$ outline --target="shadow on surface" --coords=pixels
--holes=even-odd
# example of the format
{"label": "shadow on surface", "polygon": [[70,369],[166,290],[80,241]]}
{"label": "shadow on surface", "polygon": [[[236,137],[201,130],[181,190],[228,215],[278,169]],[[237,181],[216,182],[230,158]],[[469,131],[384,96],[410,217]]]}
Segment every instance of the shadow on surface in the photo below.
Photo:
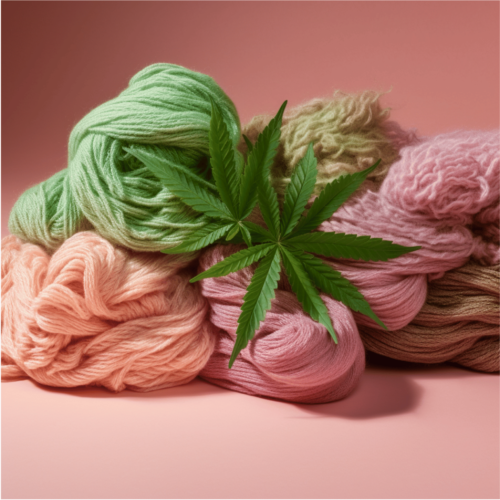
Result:
{"label": "shadow on surface", "polygon": [[402,373],[410,376],[416,379],[439,379],[462,378],[479,377],[477,376],[490,377],[498,376],[498,373],[488,373],[480,372],[461,366],[450,363],[428,364],[408,362],[393,359],[371,352],[366,352],[367,367],[371,367],[386,368],[397,373]]}
{"label": "shadow on surface", "polygon": [[65,394],[72,396],[92,398],[138,398],[142,399],[165,398],[194,397],[209,395],[229,393],[226,389],[220,388],[197,378],[187,384],[170,388],[156,390],[149,392],[137,392],[129,390],[125,390],[117,393],[112,392],[102,387],[91,387],[91,386],[72,388],[58,388],[43,385],[31,380],[29,381],[42,390],[49,392]]}
{"label": "shadow on surface", "polygon": [[354,419],[369,419],[411,412],[417,407],[422,397],[423,389],[409,377],[399,372],[376,367],[368,366],[357,388],[343,400],[327,404],[309,405],[295,405],[306,413],[319,418],[336,417]]}

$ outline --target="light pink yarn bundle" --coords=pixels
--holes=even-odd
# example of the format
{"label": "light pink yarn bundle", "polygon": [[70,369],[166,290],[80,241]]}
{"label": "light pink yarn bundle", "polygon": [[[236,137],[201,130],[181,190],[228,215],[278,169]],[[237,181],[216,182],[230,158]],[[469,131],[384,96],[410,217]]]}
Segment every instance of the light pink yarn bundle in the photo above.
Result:
{"label": "light pink yarn bundle", "polygon": [[[370,262],[327,259],[361,290],[376,313],[391,331],[409,324],[425,303],[428,281],[442,276],[446,271],[462,266],[471,258],[490,266],[499,262],[498,215],[500,163],[498,134],[494,132],[457,132],[436,137],[401,149],[401,158],[391,168],[378,193],[369,191],[345,204],[319,229],[380,237],[408,246],[421,245],[420,250],[386,262]],[[246,269],[222,278],[202,280],[202,291],[211,304],[211,321],[222,330],[213,355],[199,376],[213,383],[245,393],[307,403],[329,402],[342,398],[354,388],[364,366],[364,352],[350,310],[324,295],[340,342],[336,346],[323,327],[306,315],[294,295],[289,292],[286,279],[282,279],[272,307],[256,336],[238,357],[231,370],[226,367],[232,350],[242,300],[252,272]],[[232,252],[227,247],[219,246],[204,253],[200,261],[200,271],[205,270]],[[380,336],[385,334],[372,320],[358,313],[353,313],[357,325],[379,328]]]}
{"label": "light pink yarn bundle", "polygon": [[[253,395],[275,398],[287,401],[305,403],[323,403],[338,400],[348,395],[355,387],[364,369],[365,363],[364,349],[351,311],[345,306],[326,295],[321,295],[328,308],[339,342],[336,346],[326,329],[306,315],[285,279],[281,279],[272,307],[254,338],[236,359],[232,368],[228,370],[228,362],[234,346],[237,323],[246,290],[253,273],[253,268],[247,268],[224,277],[201,280],[203,295],[209,299],[211,307],[210,321],[221,330],[214,353],[200,375],[204,379],[222,387]],[[200,271],[205,270],[237,250],[238,246],[219,246],[205,252],[200,260]]]}
{"label": "light pink yarn bundle", "polygon": [[[499,219],[500,156],[498,132],[456,132],[440,135],[400,150],[401,158],[391,168],[378,193],[366,192],[361,198],[341,207],[330,220],[322,224],[319,230],[368,235],[388,239],[396,243],[409,246],[420,245],[421,249],[387,262],[367,262],[328,260],[360,289],[379,318],[392,330],[404,327],[415,317],[425,302],[428,281],[442,277],[446,271],[463,266],[470,258],[485,265],[496,265],[500,259],[498,223]],[[380,328],[366,316],[354,313],[357,324]]]}
{"label": "light pink yarn bundle", "polygon": [[158,254],[134,253],[114,246],[101,237],[91,232],[82,232],[70,237],[51,257],[39,246],[22,242],[15,236],[4,237],[2,246],[2,381],[29,378],[46,385],[60,387],[91,385],[103,386],[113,391],[123,390],[148,391],[185,384],[196,376],[209,359],[215,344],[215,329],[207,320],[208,302],[200,293],[199,286],[188,283],[194,272],[186,267],[191,263],[184,258]]}

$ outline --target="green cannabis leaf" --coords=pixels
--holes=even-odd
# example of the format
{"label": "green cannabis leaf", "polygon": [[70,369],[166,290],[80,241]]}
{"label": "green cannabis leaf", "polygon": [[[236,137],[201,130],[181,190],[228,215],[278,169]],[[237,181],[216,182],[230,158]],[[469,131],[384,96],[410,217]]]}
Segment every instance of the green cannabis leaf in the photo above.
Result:
{"label": "green cannabis leaf", "polygon": [[[304,156],[296,166],[286,190],[281,214],[277,194],[269,182],[270,169],[279,144],[282,119],[287,100],[259,136],[254,145],[243,135],[248,151],[247,164],[241,164],[232,145],[228,129],[216,104],[212,101],[212,113],[209,135],[210,164],[215,185],[182,168],[162,161],[133,147],[126,149],[145,164],[173,193],[194,209],[207,215],[212,220],[179,246],[163,250],[164,253],[175,254],[199,250],[222,239],[233,240],[239,234],[248,247],[228,257],[192,279],[191,282],[224,276],[256,263],[257,267],[245,294],[236,332],[237,337],[229,363],[230,368],[241,351],[254,336],[269,309],[277,287],[282,266],[297,297],[306,312],[315,320],[323,324],[337,344],[337,339],[327,308],[320,295],[322,291],[385,327],[358,289],[338,272],[314,255],[370,261],[385,261],[416,250],[421,247],[406,247],[378,238],[340,233],[311,232],[332,215],[356,190],[381,161],[362,171],[341,177],[328,184],[305,213],[305,208],[314,188],[317,174],[317,163],[311,142]],[[247,220],[257,203],[267,228],[262,227]]]}

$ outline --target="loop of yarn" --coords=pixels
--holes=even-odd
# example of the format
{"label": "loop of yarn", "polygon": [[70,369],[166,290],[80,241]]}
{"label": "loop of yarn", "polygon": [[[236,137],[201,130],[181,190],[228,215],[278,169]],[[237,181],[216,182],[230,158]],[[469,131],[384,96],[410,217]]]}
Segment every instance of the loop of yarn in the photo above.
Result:
{"label": "loop of yarn", "polygon": [[[290,110],[283,118],[280,145],[272,170],[272,184],[282,198],[296,165],[304,155],[310,142],[314,143],[313,147],[318,163],[318,173],[314,195],[319,194],[326,184],[343,175],[357,172],[370,166],[378,159],[382,159],[380,164],[368,177],[364,185],[372,190],[377,190],[392,164],[399,158],[399,150],[404,146],[417,143],[416,132],[403,130],[397,123],[389,119],[390,108],[382,108],[380,102],[381,93],[367,91],[357,94],[347,94],[337,91],[332,98],[324,98],[314,99]],[[259,134],[270,121],[271,116],[261,115],[253,118],[242,130],[254,143]],[[246,152],[246,144],[241,140],[239,147],[242,152]]]}
{"label": "loop of yarn", "polygon": [[210,98],[217,102],[228,128],[234,145],[238,143],[240,136],[239,118],[233,103],[211,77],[171,64],[155,64],[142,70],[131,79],[128,87],[117,97],[95,108],[76,125],[71,134],[68,149],[68,167],[48,180],[27,190],[16,203],[10,215],[9,226],[10,232],[29,242],[40,244],[52,252],[76,232],[92,228],[113,243],[139,251],[155,251],[179,244],[193,231],[206,223],[205,217],[195,213],[170,192],[153,174],[123,148],[131,146],[158,157],[170,164],[189,169],[201,175],[209,153],[208,136],[211,114]]}
{"label": "loop of yarn", "polygon": [[[238,356],[230,370],[228,364],[236,336],[237,323],[246,290],[254,269],[247,268],[224,277],[201,280],[203,294],[211,305],[210,321],[221,330],[214,353],[200,374],[201,378],[220,386],[248,394],[301,403],[326,403],[346,397],[354,389],[364,369],[365,363],[364,350],[351,312],[347,307],[327,296],[321,295],[328,308],[339,341],[338,346],[334,343],[325,327],[313,320],[306,314],[285,280],[281,280],[272,305],[254,338]],[[202,254],[199,271],[205,270],[237,250],[235,246],[217,246]]]}
{"label": "loop of yarn", "polygon": [[469,261],[465,266],[448,272],[443,277],[430,282],[426,302],[412,322],[403,328],[395,331],[383,331],[365,326],[360,326],[360,334],[366,349],[391,358],[406,361],[422,363],[438,363],[450,361],[466,367],[485,372],[498,372],[500,368],[499,335],[499,297],[500,265],[485,267]]}
{"label": "loop of yarn", "polygon": [[[472,259],[482,265],[493,266],[499,263],[500,250],[494,227],[498,227],[498,215],[500,162],[498,132],[455,132],[434,137],[416,145],[406,147],[401,150],[401,159],[392,166],[378,193],[367,191],[362,197],[344,205],[319,229],[329,232],[333,231],[380,237],[408,246],[421,245],[422,249],[386,262],[360,262],[331,259],[326,260],[361,290],[375,312],[390,330],[401,330],[417,315],[425,301],[427,281],[442,277],[446,271],[459,268]],[[355,312],[356,321],[360,328],[370,327],[374,338],[380,327],[370,319]],[[380,330],[378,338],[389,342],[392,337]],[[462,185],[469,185],[468,189],[462,189]]]}
{"label": "loop of yarn", "polygon": [[21,242],[16,236],[8,236],[2,240],[2,380],[29,378],[46,385],[60,387],[91,385],[103,386],[113,391],[123,390],[148,391],[184,384],[193,379],[205,365],[214,349],[216,333],[207,318],[208,304],[201,294],[199,286],[188,283],[193,273],[186,258],[147,253],[135,253],[115,247],[94,232],[81,232],[68,239],[51,257],[40,246]]}

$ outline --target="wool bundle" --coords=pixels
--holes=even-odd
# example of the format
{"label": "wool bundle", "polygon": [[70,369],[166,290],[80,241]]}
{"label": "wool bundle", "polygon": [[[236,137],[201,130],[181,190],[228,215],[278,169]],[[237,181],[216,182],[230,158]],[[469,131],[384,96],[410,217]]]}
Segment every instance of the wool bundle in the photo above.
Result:
{"label": "wool bundle", "polygon": [[[323,403],[338,400],[348,395],[355,387],[364,369],[365,363],[364,351],[352,313],[346,306],[323,294],[338,340],[338,346],[334,343],[325,327],[311,319],[304,311],[285,279],[281,280],[270,309],[250,345],[238,355],[231,369],[227,367],[234,345],[237,323],[246,290],[253,273],[253,268],[247,268],[223,277],[201,280],[203,294],[211,304],[210,321],[221,330],[214,353],[200,374],[201,378],[226,388],[253,395],[275,398],[287,401],[305,403]],[[239,247],[218,245],[204,253],[200,260],[200,271],[205,270],[236,251]]]}
{"label": "wool bundle", "polygon": [[188,283],[194,272],[186,258],[147,253],[135,253],[114,246],[97,234],[90,232],[80,232],[65,241],[51,257],[40,246],[21,242],[16,236],[8,236],[2,240],[2,302],[1,309],[2,331],[2,380],[29,378],[46,385],[60,387],[95,385],[114,391],[126,390],[149,391],[184,384],[193,379],[205,365],[213,350],[215,342],[214,328],[207,319],[208,303],[202,296],[198,286]]}
{"label": "wool bundle", "polygon": [[[464,266],[470,259],[482,266],[496,266],[499,261],[498,223],[500,166],[499,137],[497,132],[456,132],[437,136],[419,144],[402,148],[401,159],[392,166],[378,193],[368,191],[360,198],[344,205],[319,229],[323,230],[381,237],[407,246],[420,245],[422,249],[387,262],[362,262],[328,259],[329,263],[356,285],[366,298],[374,311],[390,330],[402,330],[413,320],[425,303],[428,282],[443,277],[445,272]],[[377,342],[393,343],[395,334],[384,331],[370,319],[355,312],[356,321],[362,332],[366,326],[371,338],[377,338]],[[489,344],[493,356],[498,356],[498,349],[494,343]],[[439,322],[431,324],[427,315],[426,323],[431,331]],[[467,362],[467,366],[481,366],[481,363]],[[474,342],[484,344],[482,338],[476,337]],[[443,345],[443,352],[449,351],[449,344]],[[492,330],[487,330],[487,336],[491,335]]]}
{"label": "wool bundle", "polygon": [[24,240],[39,244],[52,252],[77,231],[93,229],[111,242],[139,251],[155,251],[182,243],[194,230],[206,224],[206,218],[190,209],[168,190],[147,168],[124,149],[132,145],[145,153],[159,158],[167,164],[182,168],[202,177],[206,172],[209,147],[208,136],[211,114],[211,99],[217,103],[228,127],[234,146],[240,139],[239,119],[234,105],[212,78],[173,64],[155,64],[142,70],[131,79],[128,87],[117,97],[94,109],[76,125],[70,136],[68,150],[68,166],[46,181],[29,189],[19,198],[10,215],[9,231]]}
{"label": "wool bundle", "polygon": [[440,363],[446,361],[451,361],[466,367],[485,372],[499,372],[499,319],[499,298],[500,266],[482,266],[476,263],[470,262],[460,268],[447,272],[443,277],[430,282],[425,304],[410,324],[401,329],[393,331],[382,331],[366,326],[360,327],[361,338],[367,350],[398,360],[423,363]]}
{"label": "wool bundle", "polygon": [[[368,177],[364,187],[376,191],[387,174],[389,168],[399,157],[399,150],[404,146],[417,143],[416,132],[403,130],[397,123],[389,119],[390,108],[382,108],[380,101],[381,94],[373,91],[367,91],[357,94],[346,94],[337,91],[332,98],[318,98],[296,107],[285,114],[282,124],[280,145],[273,165],[271,181],[281,199],[295,167],[304,154],[310,142],[314,142],[313,149],[318,162],[318,173],[314,194],[317,195],[329,182],[343,175],[357,172],[369,167],[380,158],[380,164]],[[261,115],[253,118],[242,130],[254,143],[258,135],[270,121],[271,116]],[[245,143],[241,140],[239,148],[242,153],[246,151]]]}

